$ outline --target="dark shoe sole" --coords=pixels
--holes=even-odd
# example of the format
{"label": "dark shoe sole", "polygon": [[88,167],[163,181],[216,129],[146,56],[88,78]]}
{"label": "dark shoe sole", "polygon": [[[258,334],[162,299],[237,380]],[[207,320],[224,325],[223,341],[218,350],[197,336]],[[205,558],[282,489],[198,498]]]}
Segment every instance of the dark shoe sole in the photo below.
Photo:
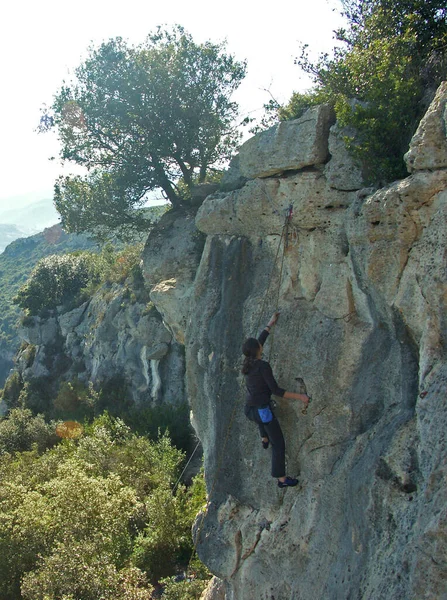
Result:
{"label": "dark shoe sole", "polygon": [[289,487],[295,487],[299,484],[299,480],[292,480],[295,482],[291,483],[286,483],[278,482],[278,487],[281,489]]}

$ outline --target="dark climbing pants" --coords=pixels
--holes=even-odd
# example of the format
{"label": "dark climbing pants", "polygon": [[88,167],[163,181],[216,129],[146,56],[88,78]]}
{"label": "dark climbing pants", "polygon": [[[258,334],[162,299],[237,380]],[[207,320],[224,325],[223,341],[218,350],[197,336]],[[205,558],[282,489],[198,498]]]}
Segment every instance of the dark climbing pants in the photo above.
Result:
{"label": "dark climbing pants", "polygon": [[273,477],[277,478],[285,476],[285,442],[279,422],[274,415],[273,420],[268,423],[262,423],[260,416],[256,407],[248,407],[246,406],[244,411],[247,418],[258,425],[261,437],[267,437],[269,440],[272,447],[272,469],[271,473]]}

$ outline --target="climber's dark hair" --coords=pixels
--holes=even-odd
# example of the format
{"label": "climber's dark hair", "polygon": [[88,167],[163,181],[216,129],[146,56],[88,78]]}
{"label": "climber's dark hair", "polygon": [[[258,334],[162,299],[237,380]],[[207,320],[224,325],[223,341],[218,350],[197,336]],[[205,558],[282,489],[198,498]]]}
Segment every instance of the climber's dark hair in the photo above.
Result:
{"label": "climber's dark hair", "polygon": [[242,374],[248,374],[250,371],[256,359],[257,354],[260,347],[259,341],[255,338],[248,338],[244,343],[242,347],[242,351],[245,357],[241,370]]}

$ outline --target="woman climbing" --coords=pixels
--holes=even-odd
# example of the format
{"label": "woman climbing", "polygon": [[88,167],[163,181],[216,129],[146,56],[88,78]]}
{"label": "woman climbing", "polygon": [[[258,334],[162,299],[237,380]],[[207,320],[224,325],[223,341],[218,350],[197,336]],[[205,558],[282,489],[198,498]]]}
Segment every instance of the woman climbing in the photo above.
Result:
{"label": "woman climbing", "polygon": [[246,402],[244,412],[248,419],[258,424],[261,437],[262,444],[265,449],[272,444],[272,476],[278,479],[278,486],[281,488],[298,485],[298,480],[285,475],[285,444],[283,435],[278,421],[273,413],[271,405],[271,394],[288,399],[294,399],[302,401],[306,408],[309,402],[309,397],[305,394],[289,392],[279,387],[274,377],[269,363],[261,359],[264,344],[272,328],[276,323],[279,317],[279,312],[275,312],[267,325],[261,333],[258,339],[249,337],[243,344],[242,351],[245,357],[242,369],[245,379],[247,391]]}

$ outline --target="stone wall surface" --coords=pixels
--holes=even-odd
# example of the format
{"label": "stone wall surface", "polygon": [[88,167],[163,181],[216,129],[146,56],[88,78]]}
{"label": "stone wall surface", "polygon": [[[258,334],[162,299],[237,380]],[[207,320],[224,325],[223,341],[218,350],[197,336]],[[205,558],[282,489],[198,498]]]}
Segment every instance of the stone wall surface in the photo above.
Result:
{"label": "stone wall surface", "polygon": [[[447,598],[447,479],[446,250],[447,172],[436,151],[431,162],[426,146],[434,140],[418,132],[411,147],[424,161],[412,160],[412,175],[375,192],[360,190],[359,173],[347,168],[355,180],[338,186],[328,170],[328,148],[330,117],[322,127],[314,109],[291,134],[279,135],[277,127],[244,144],[227,192],[209,195],[197,212],[196,227],[207,237],[204,246],[198,243],[189,215],[170,215],[169,248],[154,252],[157,241],[154,233],[149,237],[145,259],[146,280],[151,279],[151,299],[185,347],[187,389],[195,428],[203,444],[209,500],[204,520],[198,519],[195,530],[200,556],[222,583],[212,583],[205,597],[232,600],[411,600]],[[281,490],[270,476],[270,450],[262,450],[256,427],[243,415],[244,387],[240,370],[242,341],[258,333],[277,306],[282,315],[264,351],[281,386],[297,392],[296,377],[303,377],[313,401],[304,416],[299,402],[278,399],[276,413],[285,434],[288,475],[299,475],[299,487]],[[447,88],[443,86],[427,114],[436,133],[436,147],[442,149]],[[293,163],[285,155],[284,138],[289,148],[326,148],[315,160]],[[284,249],[281,240],[286,210],[292,203],[293,211]],[[255,168],[250,153],[258,148]]]}
{"label": "stone wall surface", "polygon": [[21,339],[36,349],[30,362],[30,346],[25,347],[17,358],[17,367],[25,381],[39,377],[50,377],[54,380],[67,381],[78,379],[86,384],[90,381],[98,385],[117,377],[125,380],[135,404],[160,402],[177,403],[185,402],[184,369],[184,351],[182,346],[176,343],[171,333],[164,325],[160,315],[153,306],[129,298],[129,289],[117,284],[102,288],[81,306],[69,311],[60,310],[49,318],[34,317],[20,332]]}

